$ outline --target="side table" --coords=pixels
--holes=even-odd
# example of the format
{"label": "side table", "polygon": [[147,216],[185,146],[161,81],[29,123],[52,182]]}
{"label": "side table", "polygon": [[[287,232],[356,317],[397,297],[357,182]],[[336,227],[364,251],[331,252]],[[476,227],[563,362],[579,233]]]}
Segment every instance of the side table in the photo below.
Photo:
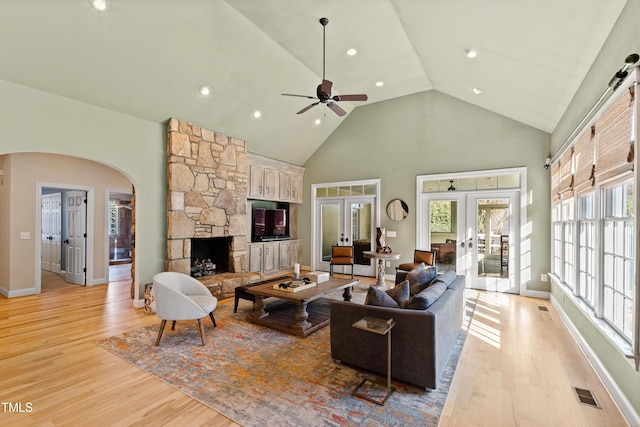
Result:
{"label": "side table", "polygon": [[353,323],[352,327],[377,334],[382,335],[387,335],[387,374],[386,395],[381,400],[377,400],[371,397],[359,392],[360,388],[369,380],[363,379],[361,383],[353,390],[352,394],[356,396],[367,400],[382,406],[385,405],[393,390],[391,386],[391,330],[395,324],[393,319],[386,320],[370,317],[365,317]]}
{"label": "side table", "polygon": [[386,260],[396,260],[400,258],[401,254],[396,252],[382,252],[364,251],[363,253],[364,257],[377,260],[378,265],[377,272],[377,281],[376,286],[380,287],[385,286],[384,278],[385,274],[385,266],[384,264]]}

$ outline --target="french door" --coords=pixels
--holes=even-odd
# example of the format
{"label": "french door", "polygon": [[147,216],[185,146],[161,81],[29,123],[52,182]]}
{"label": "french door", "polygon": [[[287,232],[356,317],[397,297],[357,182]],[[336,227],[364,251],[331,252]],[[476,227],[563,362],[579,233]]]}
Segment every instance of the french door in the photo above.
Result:
{"label": "french door", "polygon": [[61,237],[62,221],[61,217],[62,193],[54,193],[52,194],[42,195],[41,204],[41,269],[59,274],[61,273]]}
{"label": "french door", "polygon": [[519,191],[487,191],[489,192],[447,193],[430,193],[421,195],[421,220],[418,227],[419,248],[435,251],[438,270],[442,272],[450,269],[465,275],[467,287],[478,289],[512,293],[519,293],[519,260],[516,254],[519,250],[519,226],[520,222],[519,199]]}
{"label": "french door", "polygon": [[[316,205],[316,229],[315,268],[322,271],[329,271],[331,256],[331,249],[334,245],[354,247],[354,275],[374,276],[373,260],[364,257],[363,252],[374,250],[375,240],[375,197],[350,197],[348,198],[326,198],[318,199]],[[350,267],[335,266],[334,271],[338,273],[350,273]]]}

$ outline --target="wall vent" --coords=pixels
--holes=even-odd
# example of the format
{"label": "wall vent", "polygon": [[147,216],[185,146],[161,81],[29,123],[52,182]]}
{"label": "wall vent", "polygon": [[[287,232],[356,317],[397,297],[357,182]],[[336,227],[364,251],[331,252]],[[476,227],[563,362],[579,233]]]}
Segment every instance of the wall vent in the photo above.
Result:
{"label": "wall vent", "polygon": [[549,311],[548,307],[544,306],[538,306],[538,309],[541,311],[547,311],[547,312]]}
{"label": "wall vent", "polygon": [[576,387],[571,387],[573,388],[577,398],[580,403],[597,408],[600,408],[600,406],[595,398],[594,394],[589,390],[583,389]]}

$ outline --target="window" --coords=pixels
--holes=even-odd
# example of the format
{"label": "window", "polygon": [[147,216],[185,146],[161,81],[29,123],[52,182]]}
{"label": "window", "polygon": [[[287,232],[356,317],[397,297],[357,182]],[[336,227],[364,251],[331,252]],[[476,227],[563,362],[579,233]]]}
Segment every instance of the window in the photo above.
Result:
{"label": "window", "polygon": [[634,269],[634,236],[633,219],[634,215],[633,188],[630,183],[626,183],[604,190],[603,197],[603,318],[612,326],[628,341],[632,342],[633,328],[635,290]]}
{"label": "window", "polygon": [[609,334],[617,334],[615,342],[627,342],[621,348],[628,345],[638,353],[639,330],[635,330],[636,319],[640,314],[640,305],[636,298],[635,219],[636,192],[634,185],[637,175],[634,143],[637,139],[635,81],[638,74],[637,69],[578,134],[575,144],[563,152],[551,166],[552,236],[552,275],[566,287],[566,291],[585,303],[578,306],[601,320],[595,323]]}
{"label": "window", "polygon": [[595,300],[595,249],[596,245],[595,234],[596,227],[595,218],[595,194],[593,193],[579,197],[579,252],[578,263],[579,267],[578,288],[578,295],[592,308],[594,308]]}

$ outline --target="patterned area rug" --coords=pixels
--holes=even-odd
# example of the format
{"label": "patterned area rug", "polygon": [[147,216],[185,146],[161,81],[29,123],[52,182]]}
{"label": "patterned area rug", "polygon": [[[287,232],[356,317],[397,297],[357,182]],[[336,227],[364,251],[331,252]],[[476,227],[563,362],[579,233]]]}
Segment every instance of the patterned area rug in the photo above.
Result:
{"label": "patterned area rug", "polygon": [[[337,363],[330,357],[329,327],[324,328],[303,339],[249,323],[245,319],[251,309],[249,302],[242,301],[238,313],[233,315],[233,301],[221,301],[214,313],[218,327],[214,329],[209,320],[205,319],[206,346],[202,347],[196,322],[178,322],[174,332],[168,326],[158,347],[153,346],[159,326],[142,328],[99,341],[99,345],[244,426],[412,426],[436,426],[443,408],[466,335],[462,330],[439,389],[427,391],[398,381],[393,382],[395,390],[384,407],[351,395],[351,391],[366,377],[385,384],[384,377]],[[365,287],[354,290],[354,301],[364,301]]]}

